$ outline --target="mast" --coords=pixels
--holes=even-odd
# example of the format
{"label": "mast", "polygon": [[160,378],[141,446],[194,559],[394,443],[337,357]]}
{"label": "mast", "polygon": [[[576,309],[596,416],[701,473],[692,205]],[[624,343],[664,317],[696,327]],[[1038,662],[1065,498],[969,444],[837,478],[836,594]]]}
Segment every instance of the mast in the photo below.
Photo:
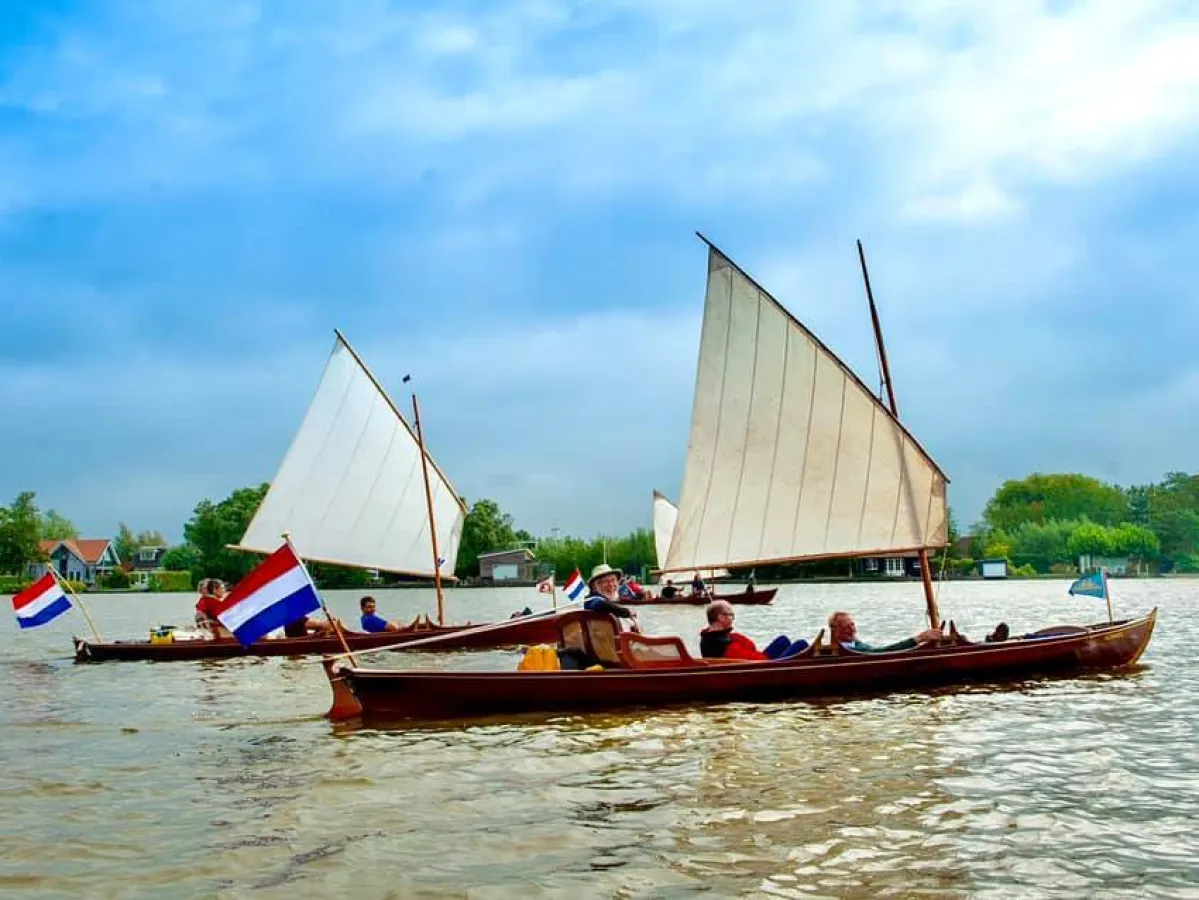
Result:
{"label": "mast", "polygon": [[[412,398],[414,417],[414,425],[420,450],[429,521],[432,550],[434,578],[437,600],[438,625],[444,625],[444,601],[440,569],[440,560],[434,513],[432,493],[428,467],[428,459],[423,438],[417,396],[413,391]],[[405,376],[404,381],[409,381],[411,376]]]}
{"label": "mast", "polygon": [[[870,282],[862,241],[857,239],[856,244],[871,316],[882,373],[892,414],[898,419],[899,412],[887,356],[879,317]],[[941,620],[932,582],[927,548],[920,547],[918,554],[925,597],[927,614],[932,628],[940,628]]]}

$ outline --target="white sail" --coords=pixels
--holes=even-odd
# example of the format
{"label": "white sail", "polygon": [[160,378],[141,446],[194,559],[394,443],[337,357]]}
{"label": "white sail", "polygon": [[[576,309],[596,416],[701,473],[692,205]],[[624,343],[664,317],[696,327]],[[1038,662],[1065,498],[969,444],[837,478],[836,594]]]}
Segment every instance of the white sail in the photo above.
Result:
{"label": "white sail", "polygon": [[[420,446],[414,432],[339,332],[317,392],[269,489],[238,548],[268,553],[278,548],[282,532],[288,532],[300,555],[309,560],[428,577],[435,575]],[[452,577],[466,510],[457,493],[429,456],[429,474],[442,577]]]}
{"label": "white sail", "polygon": [[[677,507],[667,497],[655,490],[653,496],[653,520],[656,555],[659,567],[665,566],[668,556],[668,552],[676,524],[678,513]],[[693,579],[696,571],[688,571],[659,576],[659,583],[664,583],[669,578],[679,583],[688,582]],[[721,578],[726,578],[730,575],[726,569],[697,570],[705,581]]]}
{"label": "white sail", "polygon": [[719,251],[710,246],[707,287],[692,422],[678,516],[664,569],[670,571],[888,553],[944,546],[949,531],[945,475],[893,415],[839,358]]}

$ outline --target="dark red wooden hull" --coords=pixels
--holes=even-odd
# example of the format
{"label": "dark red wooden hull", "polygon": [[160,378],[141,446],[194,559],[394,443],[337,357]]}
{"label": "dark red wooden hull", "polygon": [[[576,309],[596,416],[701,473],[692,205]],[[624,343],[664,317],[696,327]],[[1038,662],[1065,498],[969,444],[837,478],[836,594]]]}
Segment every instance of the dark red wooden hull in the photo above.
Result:
{"label": "dark red wooden hull", "polygon": [[331,661],[325,662],[335,697],[330,717],[445,719],[501,713],[665,705],[679,703],[772,700],[892,691],[901,688],[970,682],[999,682],[1050,673],[1126,667],[1136,662],[1152,637],[1157,609],[1140,619],[1064,631],[1056,635],[994,643],[925,647],[901,652],[866,654],[843,651],[826,656],[801,655],[780,661],[703,663],[699,660],[673,668],[621,668],[596,671],[456,672],[421,670],[383,670],[343,667]]}
{"label": "dark red wooden hull", "polygon": [[[203,640],[156,643],[141,641],[98,643],[75,638],[76,660],[82,662],[114,660],[189,661],[205,659],[222,659],[247,656],[291,656],[317,654],[338,654],[344,652],[341,643],[336,637],[312,636],[300,638],[263,639],[246,648],[234,640]],[[540,615],[523,617],[485,626],[454,626],[419,628],[401,632],[366,633],[345,632],[351,650],[365,650],[418,641],[421,645],[410,649],[447,650],[492,648],[557,641],[558,632],[554,615]]]}
{"label": "dark red wooden hull", "polygon": [[717,593],[709,597],[696,597],[689,595],[679,595],[672,599],[664,599],[657,596],[651,599],[629,600],[619,600],[623,605],[632,606],[645,606],[649,605],[672,606],[680,605],[691,606],[705,606],[714,600],[723,600],[733,604],[748,605],[763,605],[771,603],[777,592],[777,588],[745,592]]}

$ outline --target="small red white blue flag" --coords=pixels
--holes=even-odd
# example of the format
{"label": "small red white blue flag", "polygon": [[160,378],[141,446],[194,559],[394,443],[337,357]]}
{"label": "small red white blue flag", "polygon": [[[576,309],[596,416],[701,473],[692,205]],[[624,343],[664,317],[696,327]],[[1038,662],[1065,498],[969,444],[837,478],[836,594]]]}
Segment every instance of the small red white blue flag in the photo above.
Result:
{"label": "small red white blue flag", "polygon": [[218,620],[229,629],[243,646],[248,646],[272,631],[299,619],[320,608],[320,602],[315,587],[290,544],[286,544],[269,556],[251,572],[229,593],[217,615]]}
{"label": "small red white blue flag", "polygon": [[582,577],[578,568],[576,568],[567,581],[563,589],[566,596],[572,602],[581,598],[587,593],[587,586]]}
{"label": "small red white blue flag", "polygon": [[22,629],[36,627],[47,623],[70,609],[72,605],[52,572],[47,572],[44,576],[30,586],[13,597],[13,605],[19,625]]}

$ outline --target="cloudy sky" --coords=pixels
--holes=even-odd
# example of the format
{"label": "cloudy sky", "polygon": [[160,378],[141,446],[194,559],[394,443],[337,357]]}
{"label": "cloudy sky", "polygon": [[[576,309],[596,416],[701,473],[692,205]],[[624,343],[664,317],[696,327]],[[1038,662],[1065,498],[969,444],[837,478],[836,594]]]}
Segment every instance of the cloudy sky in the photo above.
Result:
{"label": "cloudy sky", "polygon": [[904,420],[951,476],[950,503],[968,525],[1000,482],[1035,471],[1080,471],[1127,485],[1199,467],[1199,317],[1193,263],[1199,227],[1199,4],[1174,0],[1006,0],[1002,3],[752,0],[550,0],[328,3],[323,0],[35,0],[4,6],[0,35],[0,500],[29,488],[91,535],[111,535],[118,520],[178,537],[195,502],[271,478],[316,386],[338,326],[399,398],[403,373],[415,374],[431,451],[467,499],[491,496],[533,532],[614,533],[649,524],[652,489],[677,496],[688,429],[705,273],[704,231],[875,385],[877,374],[853,239],[866,242]]}

